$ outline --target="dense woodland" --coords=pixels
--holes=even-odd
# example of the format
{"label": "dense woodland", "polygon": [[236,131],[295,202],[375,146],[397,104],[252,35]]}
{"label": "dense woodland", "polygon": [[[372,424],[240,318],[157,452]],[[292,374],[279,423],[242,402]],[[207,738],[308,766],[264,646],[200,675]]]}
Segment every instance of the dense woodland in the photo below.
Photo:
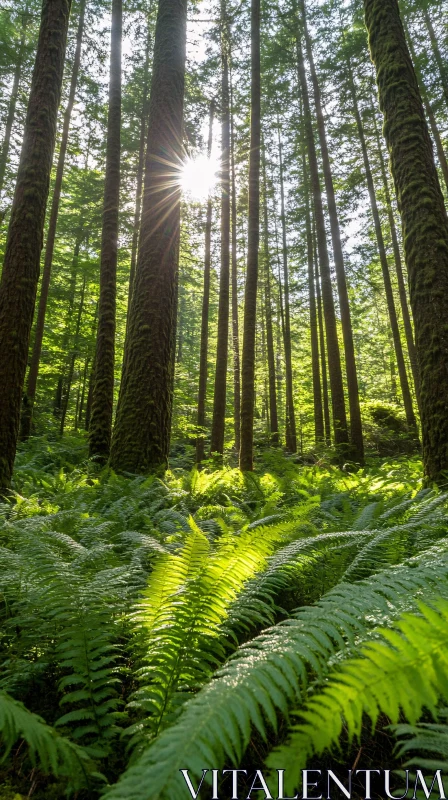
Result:
{"label": "dense woodland", "polygon": [[[302,798],[301,769],[332,769],[346,785],[347,769],[391,769],[391,788],[400,796],[429,797],[420,772],[448,771],[448,10],[446,0],[99,0],[0,0],[0,773],[0,800],[43,799],[184,800],[199,791],[199,798]],[[353,773],[352,797],[366,797],[365,781]],[[240,769],[237,788],[222,770]],[[373,797],[385,797],[384,783],[373,783]],[[433,796],[445,796],[436,776]],[[283,790],[275,771],[285,769]]]}

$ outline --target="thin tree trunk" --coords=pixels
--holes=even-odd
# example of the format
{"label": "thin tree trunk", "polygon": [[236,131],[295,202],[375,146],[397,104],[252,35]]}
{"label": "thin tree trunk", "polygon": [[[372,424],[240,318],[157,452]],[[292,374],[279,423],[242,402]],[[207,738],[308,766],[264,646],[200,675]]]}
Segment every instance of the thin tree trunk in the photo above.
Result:
{"label": "thin tree trunk", "polygon": [[434,56],[437,66],[439,70],[443,93],[448,109],[448,74],[445,63],[439,48],[436,35],[427,9],[423,4],[422,12],[429,35]]}
{"label": "thin tree trunk", "polygon": [[288,254],[287,250],[286,223],[284,188],[284,175],[282,145],[279,119],[277,115],[279,155],[281,212],[282,240],[283,280],[284,312],[284,339],[285,361],[286,393],[286,448],[292,453],[297,452],[297,440],[293,388],[292,355],[290,316],[289,281]]}
{"label": "thin tree trunk", "polygon": [[417,403],[418,407],[420,404],[420,390],[416,351],[408,303],[399,245],[387,175],[375,114],[373,112],[374,128],[386,201],[394,258],[403,323],[406,339],[409,359],[413,376]]}
{"label": "thin tree trunk", "polygon": [[21,401],[27,363],[29,342],[39,275],[41,248],[51,168],[56,136],[57,111],[59,106],[71,0],[44,0],[36,58],[24,131],[24,138],[8,232],[4,264],[0,286],[0,490],[10,486],[19,430]]}
{"label": "thin tree trunk", "polygon": [[279,439],[278,417],[276,387],[276,375],[272,317],[271,288],[271,270],[269,240],[269,231],[267,197],[267,185],[266,174],[265,153],[263,149],[263,187],[264,255],[264,296],[268,371],[269,401],[269,405],[270,413],[269,417],[270,431],[270,440],[273,445],[278,445]]}
{"label": "thin tree trunk", "polygon": [[136,263],[137,258],[141,211],[142,194],[144,163],[148,108],[149,70],[149,57],[151,41],[149,23],[148,19],[148,29],[145,56],[142,96],[142,106],[140,122],[140,132],[139,153],[137,171],[137,178],[135,208],[133,228],[133,233],[131,249],[131,259],[129,279],[128,306],[128,317],[131,305]]}
{"label": "thin tree trunk", "polygon": [[30,436],[42,347],[54,249],[61,194],[64,169],[68,143],[71,116],[74,104],[78,81],[85,16],[86,0],[81,0],[74,58],[68,102],[64,115],[61,142],[57,165],[56,174],[45,249],[43,269],[34,338],[30,360],[30,364],[22,410],[20,433],[22,439],[26,439]]}
{"label": "thin tree trunk", "polygon": [[28,2],[22,15],[22,24],[20,41],[16,64],[14,72],[12,89],[10,99],[8,105],[8,110],[5,127],[5,133],[2,147],[0,153],[0,197],[3,189],[5,174],[8,159],[12,129],[15,117],[16,108],[24,58],[26,37],[26,30],[28,11]]}
{"label": "thin tree trunk", "polygon": [[306,137],[313,195],[317,241],[322,285],[322,295],[325,323],[333,418],[334,436],[338,459],[341,463],[350,451],[346,414],[340,355],[329,260],[326,239],[326,234],[318,167],[311,116],[307,83],[301,41],[300,32],[298,29],[296,39],[298,74],[302,95]]}
{"label": "thin tree trunk", "polygon": [[[206,420],[205,415],[208,363],[209,317],[210,293],[211,249],[212,209],[212,198],[209,194],[207,205],[205,231],[205,243],[204,274],[202,304],[201,329],[198,398],[197,425],[200,430],[196,443],[196,461],[199,465],[204,459],[205,455],[204,429]],[[210,103],[208,144],[207,153],[210,160],[213,140],[214,101]]]}
{"label": "thin tree trunk", "polygon": [[313,58],[312,45],[307,26],[304,0],[299,0],[306,46],[314,97],[317,124],[326,192],[338,293],[344,348],[350,418],[350,439],[353,459],[360,464],[364,464],[364,448],[356,364],[351,317],[346,278],[339,222],[325,125],[320,88]]}
{"label": "thin tree trunk", "polygon": [[82,283],[79,303],[76,321],[72,352],[69,361],[69,366],[64,396],[62,406],[60,425],[60,435],[62,436],[64,432],[66,417],[68,409],[73,378],[75,364],[78,352],[80,327],[84,308],[84,302],[86,282],[86,276],[84,272]]}
{"label": "thin tree trunk", "polygon": [[406,418],[410,430],[417,437],[417,427],[403,353],[388,264],[374,184],[363,126],[359,110],[355,84],[350,60],[347,59],[349,89],[352,97],[353,107],[363,158],[364,168],[373,219],[385,290],[388,311],[395,349],[398,370]]}
{"label": "thin tree trunk", "polygon": [[139,250],[125,348],[123,370],[111,454],[111,464],[114,469],[132,472],[158,471],[166,468],[169,450],[173,393],[180,224],[180,196],[179,173],[183,156],[182,138],[186,47],[186,0],[159,0],[150,95],[147,150]]}
{"label": "thin tree trunk", "polygon": [[116,281],[118,248],[120,176],[121,100],[122,4],[122,0],[112,0],[111,52],[105,182],[100,265],[100,287],[96,352],[96,362],[89,433],[89,454],[101,463],[105,463],[109,457],[112,429],[114,390],[115,337],[116,315]]}
{"label": "thin tree trunk", "polygon": [[313,229],[313,254],[315,269],[316,292],[317,312],[319,331],[319,341],[322,383],[323,411],[325,435],[325,442],[329,447],[331,444],[331,432],[330,409],[328,389],[327,366],[325,347],[325,337],[321,295],[319,269],[319,264],[317,250],[317,245],[315,232]]}
{"label": "thin tree trunk", "polygon": [[255,344],[258,271],[260,170],[261,103],[260,48],[260,0],[251,0],[251,112],[250,135],[248,231],[247,237],[248,243],[244,314],[243,350],[242,355],[241,434],[240,467],[241,471],[253,471],[253,434],[255,383]]}
{"label": "thin tree trunk", "polygon": [[239,454],[240,446],[240,423],[241,401],[240,359],[239,336],[238,280],[237,259],[237,215],[236,192],[235,157],[234,148],[235,144],[233,114],[233,101],[231,75],[230,73],[230,116],[231,136],[230,140],[231,154],[231,277],[232,299],[232,332],[234,387],[234,415],[235,449]]}
{"label": "thin tree trunk", "polygon": [[90,356],[86,356],[82,379],[82,383],[79,403],[76,424],[76,430],[80,427],[82,423],[82,417],[84,409],[84,404],[87,385],[87,377],[91,360]]}
{"label": "thin tree trunk", "polygon": [[211,453],[223,454],[224,448],[225,426],[227,369],[228,357],[230,258],[230,125],[229,70],[228,56],[229,48],[229,36],[226,4],[225,0],[221,0],[221,48],[222,70],[221,99],[222,159],[220,171],[221,183],[221,254],[216,363],[210,449]]}
{"label": "thin tree trunk", "polygon": [[64,363],[60,376],[58,380],[55,395],[55,400],[53,412],[55,416],[60,418],[65,397],[68,368],[70,361],[70,357],[66,355],[69,348],[71,332],[71,326],[74,309],[79,260],[79,256],[81,244],[85,235],[82,224],[80,224],[74,248],[68,292],[68,304],[61,347]]}
{"label": "thin tree trunk", "polygon": [[417,66],[417,58],[416,54],[406,21],[405,16],[403,16],[403,25],[407,43],[410,51],[421,96],[429,123],[436,148],[439,162],[442,172],[447,191],[448,193],[448,163],[443,145],[433,110],[420,71]]}
{"label": "thin tree trunk", "polygon": [[376,68],[380,105],[385,118],[384,129],[390,156],[399,209],[402,219],[404,248],[408,273],[421,387],[421,414],[424,470],[427,480],[445,484],[448,467],[448,417],[446,410],[448,391],[448,221],[416,78],[402,27],[397,0],[364,0],[365,16],[369,37],[371,56]]}
{"label": "thin tree trunk", "polygon": [[305,149],[306,145],[302,149],[302,171],[305,200],[305,214],[307,245],[308,279],[309,299],[310,329],[312,367],[313,395],[315,438],[316,446],[324,440],[324,424],[320,375],[318,334],[314,277],[314,265],[313,236],[309,200],[309,183]]}

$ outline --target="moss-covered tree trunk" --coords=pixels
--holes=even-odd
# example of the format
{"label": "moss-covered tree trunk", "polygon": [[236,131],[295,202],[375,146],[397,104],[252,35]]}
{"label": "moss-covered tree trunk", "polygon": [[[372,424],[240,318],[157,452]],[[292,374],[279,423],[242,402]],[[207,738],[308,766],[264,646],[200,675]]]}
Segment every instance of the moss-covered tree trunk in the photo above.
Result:
{"label": "moss-covered tree trunk", "polygon": [[179,173],[183,159],[182,139],[186,48],[187,0],[159,0],[155,37],[150,98],[147,149],[139,249],[126,341],[122,377],[110,461],[113,468],[133,472],[156,471],[166,469],[169,451],[173,392],[180,224],[180,190]]}
{"label": "moss-covered tree trunk", "polygon": [[298,29],[296,41],[298,74],[303,104],[304,121],[313,198],[317,241],[322,289],[323,310],[325,319],[325,325],[333,417],[334,441],[339,461],[343,461],[350,453],[341,363],[329,259],[328,253],[319,174],[310,107],[308,89],[303,56],[300,31]]}
{"label": "moss-covered tree trunk", "polygon": [[235,158],[235,139],[234,134],[233,111],[232,80],[230,74],[230,91],[231,151],[231,281],[232,303],[232,334],[233,356],[234,394],[234,416],[235,450],[239,454],[240,446],[240,418],[241,396],[240,360],[239,327],[238,286],[237,243],[237,214],[236,191]]}
{"label": "moss-covered tree trunk", "polygon": [[393,338],[400,384],[407,423],[411,432],[418,438],[417,426],[405,363],[390,275],[376,194],[364,130],[359,109],[356,88],[350,59],[347,58],[347,72],[348,82],[353,104],[353,108],[363,159],[365,174],[379,255],[385,290],[386,300],[391,329]]}
{"label": "moss-covered tree trunk", "polygon": [[226,403],[227,366],[228,360],[230,265],[230,107],[229,84],[229,36],[226,4],[225,0],[221,0],[221,55],[222,69],[221,92],[221,161],[220,170],[221,192],[221,244],[220,277],[217,334],[217,344],[212,421],[210,447],[211,453],[223,454],[224,448]]}
{"label": "moss-covered tree trunk", "polygon": [[[200,430],[196,443],[196,463],[201,463],[205,456],[204,431],[206,419],[205,413],[208,370],[209,311],[210,299],[211,242],[212,214],[212,198],[210,194],[207,203],[205,230],[205,246],[201,325],[199,372],[197,423]],[[210,103],[208,142],[208,158],[210,159],[212,147],[213,137],[214,103]]]}
{"label": "moss-covered tree trunk", "polygon": [[448,387],[448,222],[417,82],[403,31],[397,0],[364,0],[366,26],[368,31],[371,56],[376,68],[380,104],[385,120],[384,131],[389,151],[399,210],[402,218],[404,249],[408,274],[420,376],[421,412],[424,470],[428,480],[445,484],[448,467],[448,418],[447,409]]}
{"label": "moss-covered tree trunk", "polygon": [[51,168],[55,145],[57,114],[60,98],[71,0],[44,0],[34,69],[24,131],[24,137],[7,239],[3,270],[0,286],[0,490],[10,486],[19,430],[21,400],[27,363],[30,333],[33,317],[40,266],[40,257]]}
{"label": "moss-covered tree trunk", "polygon": [[89,433],[89,454],[101,463],[105,463],[109,456],[111,439],[114,391],[115,336],[116,314],[116,281],[118,250],[120,175],[121,99],[122,4],[122,0],[112,0],[111,48],[105,180],[100,263],[100,287],[96,352],[96,359]]}
{"label": "moss-covered tree trunk", "polygon": [[268,372],[269,404],[270,415],[269,420],[270,441],[274,445],[278,445],[279,441],[278,414],[277,403],[275,358],[272,313],[271,282],[271,262],[269,242],[269,223],[268,212],[265,152],[263,147],[263,228],[264,282],[264,304],[266,327],[266,337]]}
{"label": "moss-covered tree trunk", "polygon": [[311,39],[308,30],[304,0],[299,0],[299,5],[304,33],[314,98],[316,116],[326,193],[338,293],[341,323],[344,347],[348,397],[350,416],[350,433],[351,457],[359,464],[364,464],[364,448],[356,362],[350,309],[341,237],[331,165],[327,141],[326,129],[319,83],[314,63]]}
{"label": "moss-covered tree trunk", "polygon": [[3,189],[4,181],[10,146],[12,129],[14,122],[20,83],[22,72],[25,53],[26,33],[26,28],[29,15],[27,3],[22,14],[21,33],[19,47],[14,71],[12,89],[8,105],[8,109],[5,126],[5,132],[2,147],[0,151],[0,197]]}
{"label": "moss-covered tree trunk", "polygon": [[27,439],[31,433],[32,418],[36,392],[43,338],[52,267],[53,257],[63,178],[69,135],[71,116],[74,104],[78,82],[85,17],[86,0],[81,0],[74,58],[71,77],[69,96],[64,115],[60,149],[57,164],[45,249],[41,284],[33,343],[31,351],[30,362],[25,394],[22,408],[20,434],[22,439]]}
{"label": "moss-covered tree trunk", "polygon": [[250,133],[249,184],[248,235],[247,265],[245,294],[242,363],[241,423],[240,470],[245,471],[253,471],[253,432],[255,389],[255,348],[258,266],[259,231],[260,169],[261,101],[260,48],[260,0],[251,0],[251,110]]}
{"label": "moss-covered tree trunk", "polygon": [[279,118],[277,118],[278,132],[280,185],[280,191],[282,243],[283,287],[284,330],[283,331],[285,360],[286,398],[286,448],[292,453],[297,452],[297,443],[296,420],[294,403],[293,382],[291,328],[290,315],[289,273],[286,224],[286,216],[284,184],[283,152]]}

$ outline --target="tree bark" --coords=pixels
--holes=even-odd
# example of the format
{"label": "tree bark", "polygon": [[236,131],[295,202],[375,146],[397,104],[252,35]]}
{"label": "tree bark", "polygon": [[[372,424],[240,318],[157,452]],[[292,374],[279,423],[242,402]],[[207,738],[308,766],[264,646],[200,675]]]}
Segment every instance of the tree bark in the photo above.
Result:
{"label": "tree bark", "polygon": [[56,136],[57,111],[59,106],[71,0],[44,0],[36,58],[24,131],[24,138],[8,232],[3,271],[0,286],[0,490],[10,486],[19,430],[21,400],[27,363],[29,340],[39,276],[40,257],[51,168]]}
{"label": "tree bark", "polygon": [[406,418],[409,429],[418,439],[417,426],[403,353],[389,269],[374,184],[363,126],[359,110],[355,84],[349,57],[347,61],[349,89],[352,97],[353,107],[363,158],[366,180],[370,202],[385,290],[388,312],[395,350],[401,389]]}
{"label": "tree bark", "polygon": [[221,108],[222,151],[220,172],[221,184],[221,253],[216,362],[210,452],[222,455],[224,450],[227,370],[228,355],[229,317],[230,255],[230,110],[229,87],[229,65],[228,61],[229,43],[229,36],[226,5],[225,0],[221,0],[221,57],[222,63]]}
{"label": "tree bark", "polygon": [[109,456],[111,439],[114,393],[115,335],[116,315],[116,282],[118,247],[120,176],[121,100],[122,4],[122,0],[112,0],[111,49],[105,183],[100,264],[100,287],[95,371],[89,432],[89,454],[100,463],[105,464]]}
{"label": "tree bark", "polygon": [[21,34],[16,64],[14,72],[12,89],[10,99],[8,105],[8,110],[5,127],[5,133],[2,148],[0,154],[0,198],[3,188],[6,168],[8,160],[12,129],[14,121],[19,88],[21,77],[25,50],[27,18],[28,14],[28,2],[22,15],[22,19]]}
{"label": "tree bark", "polygon": [[311,39],[307,27],[305,5],[304,0],[299,0],[306,46],[314,97],[316,117],[322,160],[323,172],[326,192],[338,293],[344,348],[350,418],[350,440],[353,460],[362,465],[364,461],[364,448],[356,364],[351,317],[338,215],[333,181],[331,164],[328,149],[325,124],[319,83],[314,63]]}
{"label": "tree bark", "polygon": [[384,131],[389,151],[399,210],[402,218],[404,248],[408,273],[421,385],[421,415],[424,469],[427,480],[445,484],[448,467],[448,417],[446,410],[448,391],[448,222],[417,82],[402,27],[397,0],[364,0],[365,16],[372,59],[376,69],[380,104],[385,120]]}
{"label": "tree bark", "polygon": [[231,274],[232,308],[232,333],[233,355],[234,393],[234,415],[235,449],[239,454],[240,446],[240,424],[241,402],[240,359],[239,334],[238,282],[237,251],[237,216],[236,193],[235,156],[234,147],[235,143],[234,132],[232,83],[230,74],[230,114],[231,136],[230,140],[231,154]]}
{"label": "tree bark", "polygon": [[322,296],[325,321],[326,336],[330,381],[335,445],[339,462],[342,463],[350,452],[340,354],[338,338],[329,260],[326,239],[325,223],[323,211],[319,174],[310,109],[308,90],[301,41],[300,32],[298,29],[296,39],[298,74],[302,95],[306,138],[314,204],[316,231],[322,287]]}
{"label": "tree bark", "polygon": [[[205,458],[204,430],[206,421],[205,412],[208,365],[209,314],[210,296],[211,245],[212,211],[212,199],[209,194],[207,203],[205,233],[205,243],[204,274],[202,304],[201,329],[199,375],[197,425],[200,430],[196,443],[196,461],[199,465]],[[214,101],[210,105],[208,143],[207,153],[210,160],[213,140]]]}
{"label": "tree bark", "polygon": [[253,471],[253,431],[255,388],[255,341],[258,274],[260,169],[261,103],[260,56],[260,0],[251,0],[251,111],[250,134],[249,180],[248,243],[244,313],[244,324],[242,362],[241,427],[240,470],[245,471]]}
{"label": "tree bark", "polygon": [[269,230],[267,196],[267,185],[266,174],[265,153],[263,148],[263,188],[264,256],[264,296],[266,331],[266,338],[268,369],[269,403],[270,414],[269,419],[270,441],[273,446],[279,445],[278,408],[277,410],[276,376],[272,315],[271,286],[271,264],[269,242]]}
{"label": "tree bark", "polygon": [[22,410],[20,434],[22,439],[26,439],[30,436],[42,347],[54,249],[66,155],[67,151],[71,116],[74,104],[78,81],[85,16],[86,0],[81,0],[74,58],[68,102],[64,115],[61,142],[56,171],[55,182],[49,220],[40,293],[38,307],[34,338],[30,360],[30,364]]}
{"label": "tree bark", "polygon": [[290,316],[289,275],[286,229],[286,216],[284,190],[284,174],[282,145],[279,118],[277,114],[279,155],[280,187],[282,242],[283,279],[284,339],[285,363],[286,393],[286,448],[292,453],[297,452],[297,438],[293,388],[292,353]]}
{"label": "tree bark", "polygon": [[331,432],[330,409],[328,389],[327,366],[325,347],[325,341],[324,322],[323,318],[318,258],[315,232],[313,229],[313,257],[315,268],[316,294],[317,310],[319,333],[320,361],[321,363],[322,387],[323,407],[325,438],[326,445],[331,446]]}
{"label": "tree bark", "polygon": [[164,470],[167,464],[169,450],[173,393],[180,222],[180,191],[179,174],[183,157],[182,137],[186,47],[186,0],[159,0],[158,16],[156,26],[150,100],[146,163],[139,248],[125,350],[121,385],[111,452],[112,468],[135,473]]}

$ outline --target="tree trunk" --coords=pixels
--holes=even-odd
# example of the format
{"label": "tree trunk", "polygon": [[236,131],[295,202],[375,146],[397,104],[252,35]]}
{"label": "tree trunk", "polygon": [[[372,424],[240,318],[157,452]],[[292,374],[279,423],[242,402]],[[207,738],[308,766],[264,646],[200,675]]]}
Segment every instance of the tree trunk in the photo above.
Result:
{"label": "tree trunk", "polygon": [[416,396],[418,407],[420,404],[420,390],[417,360],[412,325],[409,310],[405,282],[403,272],[400,250],[394,216],[387,174],[375,114],[373,114],[374,126],[379,158],[382,178],[386,201],[394,258],[400,302],[410,364],[413,376]]}
{"label": "tree trunk", "polygon": [[150,35],[149,20],[148,21],[148,29],[145,56],[143,84],[142,91],[142,105],[140,123],[140,133],[139,152],[137,170],[137,178],[135,207],[131,253],[131,259],[129,279],[128,304],[128,317],[131,305],[134,279],[137,256],[140,225],[142,194],[145,146],[148,111],[149,66],[149,58],[151,39]]}
{"label": "tree trunk", "polygon": [[84,308],[84,302],[86,282],[86,276],[84,272],[82,281],[79,305],[76,320],[72,352],[69,361],[69,366],[64,395],[62,405],[60,425],[60,435],[62,436],[64,432],[66,417],[68,409],[73,378],[75,364],[78,352],[80,327]]}
{"label": "tree trunk", "polygon": [[[206,394],[207,384],[208,359],[209,319],[210,289],[211,251],[212,207],[212,199],[209,194],[207,204],[205,234],[205,249],[201,328],[198,399],[197,422],[199,432],[196,443],[196,461],[199,465],[205,456],[205,446],[204,439]],[[210,160],[213,140],[214,101],[210,103],[208,146],[207,153]]]}
{"label": "tree trunk", "polygon": [[132,472],[158,471],[166,468],[169,450],[173,393],[180,222],[180,194],[179,173],[183,157],[182,139],[186,45],[186,0],[159,0],[155,39],[150,101],[146,163],[139,250],[125,348],[123,369],[111,455],[111,465],[116,469]]}
{"label": "tree trunk", "polygon": [[351,455],[354,461],[362,465],[364,461],[364,448],[356,364],[351,317],[337,208],[323,112],[320,89],[313,58],[312,45],[307,26],[304,0],[299,0],[311,78],[313,89],[317,124],[326,192],[339,301],[344,348],[350,418],[350,429]]}
{"label": "tree trunk", "polygon": [[284,176],[281,135],[279,119],[277,115],[278,133],[280,180],[281,219],[282,229],[282,259],[283,263],[284,329],[285,368],[286,386],[286,447],[289,452],[293,453],[297,452],[297,440],[293,388],[292,357],[289,290],[289,274],[286,229],[286,221],[284,187]]}
{"label": "tree trunk", "polygon": [[232,332],[234,387],[234,419],[235,441],[235,450],[239,454],[240,446],[240,424],[241,402],[240,361],[239,336],[238,280],[237,269],[237,217],[236,194],[235,155],[234,150],[233,101],[231,75],[230,77],[230,113],[231,135],[230,144],[231,152],[231,264],[232,310]]}
{"label": "tree trunk", "polygon": [[61,142],[56,171],[55,182],[49,220],[40,293],[34,338],[30,359],[30,363],[21,417],[21,438],[26,439],[30,436],[42,347],[54,249],[63,178],[68,142],[70,123],[77,87],[81,56],[81,51],[85,17],[86,0],[81,0],[74,61],[72,71],[68,103],[64,115]]}
{"label": "tree trunk", "polygon": [[28,2],[22,15],[22,25],[20,41],[16,64],[14,72],[12,89],[10,99],[8,105],[8,110],[5,127],[5,133],[2,148],[0,154],[0,198],[3,188],[6,168],[8,160],[12,129],[14,121],[19,88],[22,72],[25,48],[26,36],[26,30],[28,11]]}
{"label": "tree trunk", "polygon": [[122,7],[122,0],[112,0],[111,50],[105,183],[100,264],[100,287],[96,352],[96,361],[89,432],[89,454],[100,463],[105,464],[109,456],[111,439],[114,393],[115,333],[116,317],[116,282],[118,246],[120,176],[121,92]]}
{"label": "tree trunk", "polygon": [[445,63],[439,48],[436,35],[427,9],[423,4],[422,12],[429,35],[434,56],[437,66],[439,70],[443,93],[447,107],[448,109],[448,74]]}
{"label": "tree trunk", "polygon": [[417,82],[404,36],[397,0],[365,0],[364,5],[372,59],[376,67],[380,104],[385,120],[384,128],[402,223],[404,248],[408,273],[421,387],[421,414],[424,470],[428,480],[445,484],[448,467],[448,416],[446,412],[448,392],[448,222]]}
{"label": "tree trunk", "polygon": [[55,146],[57,115],[60,98],[70,7],[70,0],[44,0],[36,58],[25,125],[24,137],[7,239],[3,271],[0,286],[0,490],[10,485],[19,431],[21,401],[27,363],[29,340],[39,276],[40,258],[52,160]]}
{"label": "tree trunk", "polygon": [[422,76],[417,66],[417,58],[414,46],[408,28],[405,17],[403,15],[403,25],[406,38],[414,66],[414,68],[420,92],[431,129],[439,161],[447,191],[448,193],[448,163],[443,145],[435,117]]}
{"label": "tree trunk", "polygon": [[241,471],[253,471],[253,432],[255,385],[255,347],[258,265],[259,231],[259,203],[261,112],[260,47],[260,0],[251,0],[251,112],[250,135],[248,232],[247,237],[248,243],[244,314],[243,350],[242,357],[241,434],[240,467]]}
{"label": "tree trunk", "polygon": [[335,445],[339,462],[342,463],[350,452],[339,346],[329,260],[326,239],[326,234],[318,167],[310,109],[308,90],[300,34],[298,29],[296,38],[298,73],[302,95],[306,137],[313,195],[317,241],[322,285],[322,295],[326,334],[330,381]]}
{"label": "tree trunk", "polygon": [[315,233],[313,229],[313,255],[315,270],[317,312],[319,331],[319,338],[320,356],[322,380],[323,410],[325,434],[325,441],[328,447],[331,445],[331,433],[330,410],[328,388],[327,367],[325,347],[325,337],[320,285],[319,266],[317,251],[317,245]]}
{"label": "tree trunk", "polygon": [[271,287],[271,265],[270,260],[269,237],[268,209],[267,200],[267,183],[266,176],[265,153],[263,148],[263,199],[264,221],[264,295],[268,372],[269,400],[270,441],[275,446],[279,444],[278,414],[277,405],[275,360],[272,316]]}
{"label": "tree trunk", "polygon": [[417,427],[408,380],[397,318],[389,269],[374,185],[364,130],[358,106],[355,83],[350,60],[347,59],[349,89],[352,97],[353,107],[363,158],[365,173],[379,254],[385,289],[388,312],[395,350],[400,383],[407,423],[411,432],[418,438]]}
{"label": "tree trunk", "polygon": [[220,171],[221,183],[221,254],[216,363],[210,451],[222,455],[224,450],[226,399],[227,365],[228,359],[230,259],[230,116],[229,93],[229,66],[228,62],[229,38],[226,4],[225,0],[221,0],[221,41],[222,81],[221,88],[222,158]]}

